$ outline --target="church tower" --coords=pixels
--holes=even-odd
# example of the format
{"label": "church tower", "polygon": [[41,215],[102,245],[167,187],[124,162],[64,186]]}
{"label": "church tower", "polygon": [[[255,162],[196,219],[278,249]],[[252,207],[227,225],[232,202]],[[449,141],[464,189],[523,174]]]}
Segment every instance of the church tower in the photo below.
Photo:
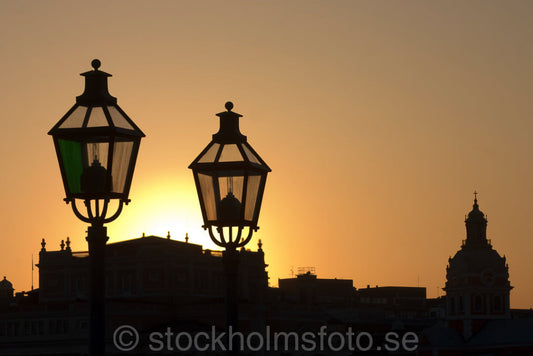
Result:
{"label": "church tower", "polygon": [[9,305],[13,297],[13,294],[14,290],[11,282],[8,281],[4,275],[3,280],[0,280],[0,307],[2,306]]}
{"label": "church tower", "polygon": [[509,298],[511,287],[509,280],[508,267],[505,256],[501,257],[492,247],[491,241],[486,238],[487,219],[477,204],[477,192],[475,196],[473,207],[465,221],[467,236],[463,242],[461,248],[449,262],[447,269],[445,290],[447,303],[446,307],[449,326],[460,330],[464,338],[468,339],[480,329],[486,321],[494,319],[503,319],[510,318],[510,303]]}

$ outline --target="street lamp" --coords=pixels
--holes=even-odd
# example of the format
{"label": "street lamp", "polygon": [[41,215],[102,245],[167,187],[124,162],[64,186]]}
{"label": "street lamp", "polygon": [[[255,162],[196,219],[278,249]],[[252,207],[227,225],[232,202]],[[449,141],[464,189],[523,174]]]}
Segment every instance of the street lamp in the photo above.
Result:
{"label": "street lamp", "polygon": [[[117,99],[109,94],[106,79],[112,75],[99,70],[101,63],[96,59],[91,63],[94,70],[82,73],[85,78],[85,90],[82,95],[78,96],[74,105],[47,134],[52,135],[66,195],[65,202],[70,203],[75,214],[79,219],[92,225],[88,228],[87,237],[89,252],[90,276],[90,355],[103,355],[105,351],[105,246],[107,239],[107,228],[103,225],[117,219],[124,205],[129,203],[128,197],[141,138],[145,135],[117,104]],[[80,211],[76,204],[77,199],[84,202],[85,214]],[[115,210],[108,209],[111,200],[119,201]]]}
{"label": "street lamp", "polygon": [[250,240],[254,231],[258,229],[257,225],[267,174],[271,170],[268,166],[254,150],[247,141],[246,137],[239,132],[239,119],[242,115],[232,111],[233,105],[230,101],[225,104],[227,111],[217,114],[220,119],[220,128],[211,141],[189,167],[193,172],[196,187],[200,203],[204,223],[203,227],[208,230],[210,238],[216,245],[225,248],[223,259],[226,271],[226,296],[227,326],[232,328],[234,332],[237,328],[238,316],[237,302],[238,292],[238,253],[236,249],[245,246]]}

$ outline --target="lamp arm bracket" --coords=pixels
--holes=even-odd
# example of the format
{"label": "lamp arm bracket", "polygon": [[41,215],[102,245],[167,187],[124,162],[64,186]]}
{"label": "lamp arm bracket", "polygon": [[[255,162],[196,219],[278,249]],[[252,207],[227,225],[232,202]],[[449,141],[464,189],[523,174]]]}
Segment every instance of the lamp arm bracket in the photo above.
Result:
{"label": "lamp arm bracket", "polygon": [[[237,235],[234,240],[230,241],[233,244],[237,244],[238,247],[238,244],[241,239],[242,232],[243,228],[242,226],[238,226],[237,229]],[[232,228],[233,227],[230,227],[230,232]]]}
{"label": "lamp arm bracket", "polygon": [[[77,218],[84,222],[88,223],[92,223],[92,220],[89,218],[82,215],[77,208],[75,199],[70,200],[71,204],[72,202],[72,209]],[[68,204],[68,201],[67,202]]]}
{"label": "lamp arm bracket", "polygon": [[[216,229],[220,237],[220,241],[223,246],[227,246],[228,244],[225,237],[223,227],[219,226]],[[230,229],[230,234],[229,239],[230,239],[229,243],[231,243],[231,231]]]}
{"label": "lamp arm bracket", "polygon": [[208,226],[207,228],[208,228],[209,235],[211,239],[217,246],[225,248],[226,246],[226,245],[222,243],[218,240],[217,239],[214,235],[212,230],[212,226]]}
{"label": "lamp arm bracket", "polygon": [[[106,219],[106,218],[103,219],[103,223],[108,223],[114,221],[120,214],[123,208],[124,202],[121,200],[120,199],[119,205],[116,212],[110,217]],[[108,200],[106,200],[105,209],[103,212],[102,216],[105,216],[105,214],[107,211]]]}
{"label": "lamp arm bracket", "polygon": [[[93,213],[93,211],[91,207],[91,201],[86,199],[85,201],[84,199],[84,203],[86,207],[89,221],[92,222],[96,221],[98,216],[97,215],[95,219],[95,217]],[[96,214],[98,215],[98,213]]]}
{"label": "lamp arm bracket", "polygon": [[[248,236],[242,241],[235,246],[238,248],[245,246],[251,239],[253,234],[254,229],[251,227],[249,227]],[[245,228],[243,227],[239,227],[239,238],[241,233],[241,231]]]}
{"label": "lamp arm bracket", "polygon": [[108,218],[105,217],[108,211],[109,199],[105,199],[101,213],[97,213],[96,217],[93,213],[93,210],[91,206],[91,200],[85,200],[84,204],[86,207],[88,216],[84,216],[79,210],[76,204],[76,200],[73,199],[66,200],[67,204],[71,202],[72,204],[72,209],[77,218],[86,223],[94,224],[96,223],[103,224],[111,222],[117,218],[120,214],[123,208],[124,202],[120,200],[117,210],[113,215]]}
{"label": "lamp arm bracket", "polygon": [[213,231],[213,226],[203,226],[208,230],[210,238],[217,246],[228,249],[229,248],[239,248],[244,246],[252,239],[253,232],[257,230],[256,228],[250,227],[249,228],[247,236],[241,241],[240,241],[244,227],[245,226],[237,226],[238,230],[237,235],[234,239],[230,239],[230,241],[226,241],[222,227],[216,227],[217,232],[219,236],[218,239]]}
{"label": "lamp arm bracket", "polygon": [[109,203],[109,199],[105,199],[104,201],[104,205],[103,206],[102,211],[99,216],[103,218],[104,220],[107,213]]}

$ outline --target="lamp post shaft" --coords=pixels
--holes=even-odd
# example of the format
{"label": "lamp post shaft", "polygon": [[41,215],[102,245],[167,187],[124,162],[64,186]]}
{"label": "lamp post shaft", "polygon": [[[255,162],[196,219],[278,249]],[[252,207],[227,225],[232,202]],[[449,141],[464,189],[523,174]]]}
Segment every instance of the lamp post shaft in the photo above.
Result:
{"label": "lamp post shaft", "polygon": [[[233,248],[229,248],[223,252],[223,260],[226,276],[226,321],[227,341],[228,355],[238,355],[238,350],[239,344],[234,344],[230,341],[231,333],[234,333],[238,331],[238,302],[239,280],[238,276],[239,260],[239,252]],[[232,346],[232,350],[228,349],[231,344]]]}
{"label": "lamp post shaft", "polygon": [[89,250],[90,280],[90,333],[89,356],[101,356],[105,355],[105,258],[105,248],[107,240],[107,228],[98,223],[93,223],[88,229],[88,233],[87,238]]}

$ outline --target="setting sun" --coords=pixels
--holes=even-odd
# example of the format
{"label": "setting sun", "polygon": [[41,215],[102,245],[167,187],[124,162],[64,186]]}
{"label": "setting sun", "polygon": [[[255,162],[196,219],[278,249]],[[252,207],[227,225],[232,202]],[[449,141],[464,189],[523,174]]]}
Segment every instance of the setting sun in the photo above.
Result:
{"label": "setting sun", "polygon": [[[190,242],[202,245],[206,248],[217,248],[210,240],[208,235],[202,228],[202,221],[196,192],[185,184],[169,180],[161,180],[145,186],[136,186],[135,202],[133,202],[124,210],[123,214],[114,224],[110,225],[110,242],[116,242],[128,238],[152,235],[164,237],[169,233],[172,239],[183,241],[187,232]],[[143,201],[151,203],[143,205]]]}

